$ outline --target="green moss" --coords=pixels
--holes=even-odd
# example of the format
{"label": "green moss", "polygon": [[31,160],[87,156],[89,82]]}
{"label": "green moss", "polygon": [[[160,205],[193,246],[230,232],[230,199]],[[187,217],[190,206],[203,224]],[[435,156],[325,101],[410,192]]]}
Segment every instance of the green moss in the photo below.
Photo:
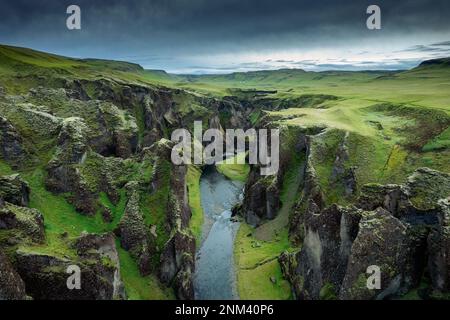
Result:
{"label": "green moss", "polygon": [[169,237],[166,231],[167,215],[167,209],[170,193],[170,189],[171,165],[168,161],[159,159],[153,170],[158,170],[157,174],[161,177],[161,181],[159,181],[159,188],[150,194],[144,193],[141,196],[141,209],[144,214],[144,220],[147,225],[155,225],[158,233],[157,244],[159,248],[163,248]]}
{"label": "green moss", "polygon": [[129,300],[161,300],[174,299],[174,295],[171,289],[163,288],[155,276],[151,275],[145,277],[141,277],[138,267],[136,263],[129,253],[120,247],[120,243],[117,239],[116,244],[119,255],[121,270],[121,275]]}
{"label": "green moss", "polygon": [[[234,253],[235,265],[237,277],[237,285],[240,298],[253,300],[258,299],[279,299],[283,300],[292,298],[289,283],[283,279],[280,266],[277,260],[278,256],[284,251],[290,249],[288,238],[287,229],[278,238],[271,241],[259,241],[252,236],[248,236],[254,231],[251,227],[244,223],[242,223],[236,236]],[[271,282],[275,278],[275,283]]]}
{"label": "green moss", "polygon": [[336,300],[337,298],[335,289],[334,285],[330,283],[326,283],[321,289],[319,295],[320,299],[323,300]]}
{"label": "green moss", "polygon": [[203,210],[201,204],[200,188],[200,184],[201,170],[191,164],[188,168],[186,179],[188,189],[189,203],[192,212],[192,216],[190,221],[190,225],[189,227],[197,241],[198,244],[201,240],[203,221],[204,221]]}
{"label": "green moss", "polygon": [[101,192],[99,197],[99,201],[102,205],[112,211],[113,219],[112,221],[107,228],[112,231],[113,230],[114,230],[120,221],[124,213],[128,199],[126,193],[125,189],[121,189],[119,192],[120,197],[119,201],[117,205],[114,205],[110,200],[106,193],[102,192]]}
{"label": "green moss", "polygon": [[222,162],[215,164],[218,171],[231,180],[237,181],[246,182],[248,175],[250,171],[250,167],[248,163],[246,163],[245,159],[246,155],[245,153],[241,153],[232,158],[226,160]]}
{"label": "green moss", "polygon": [[10,175],[14,172],[13,171],[9,165],[5,162],[0,160],[0,176],[6,175]]}
{"label": "green moss", "polygon": [[259,110],[252,112],[250,115],[250,121],[252,125],[255,125],[259,120],[261,116],[261,110]]}
{"label": "green moss", "polygon": [[448,149],[450,149],[450,128],[447,128],[445,131],[428,142],[422,149],[423,152],[438,151]]}

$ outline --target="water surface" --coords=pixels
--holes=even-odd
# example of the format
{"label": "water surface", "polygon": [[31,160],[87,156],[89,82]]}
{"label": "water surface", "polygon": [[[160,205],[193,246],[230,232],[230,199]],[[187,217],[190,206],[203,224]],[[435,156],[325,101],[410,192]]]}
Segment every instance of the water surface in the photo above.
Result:
{"label": "water surface", "polygon": [[239,200],[242,195],[243,183],[229,180],[216,171],[215,167],[206,167],[200,180],[201,202],[205,218],[202,233],[202,242],[196,257],[196,273],[194,279],[195,294],[196,299],[205,300],[238,299],[233,259],[234,241],[239,224],[231,220],[231,209]]}

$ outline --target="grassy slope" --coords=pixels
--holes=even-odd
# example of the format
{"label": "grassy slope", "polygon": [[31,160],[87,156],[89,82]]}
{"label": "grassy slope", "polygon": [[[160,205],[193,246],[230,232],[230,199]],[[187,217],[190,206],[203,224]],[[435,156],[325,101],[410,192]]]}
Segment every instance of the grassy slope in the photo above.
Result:
{"label": "grassy slope", "polygon": [[250,171],[250,167],[248,163],[246,163],[245,159],[246,153],[241,153],[232,158],[226,160],[215,164],[218,171],[231,180],[234,180],[244,182],[247,180],[248,175]]}
{"label": "grassy slope", "polygon": [[[291,298],[291,293],[289,284],[283,279],[280,266],[277,260],[280,253],[290,248],[287,231],[285,230],[274,239],[270,241],[258,241],[251,235],[254,231],[251,227],[242,222],[236,237],[234,254],[237,273],[238,290],[240,298],[254,300],[261,299],[265,300],[276,299],[282,300]],[[271,282],[271,278],[275,278],[275,283]]]}
{"label": "grassy slope", "polygon": [[[44,216],[46,239],[45,245],[26,247],[21,247],[21,250],[26,251],[44,253],[64,257],[73,257],[77,254],[71,249],[69,249],[68,242],[77,237],[83,232],[99,233],[110,232],[116,227],[125,208],[126,198],[122,192],[121,199],[116,207],[109,200],[103,197],[102,201],[106,203],[111,209],[114,215],[114,221],[110,224],[105,224],[99,214],[93,217],[84,216],[76,212],[72,205],[67,202],[63,196],[53,194],[44,189],[44,183],[45,171],[39,168],[29,172],[21,173],[23,177],[29,184],[32,191],[30,197],[30,207],[38,209]],[[158,280],[153,276],[141,277],[138,271],[137,265],[131,257],[130,254],[117,245],[121,264],[121,274],[130,299],[136,300],[145,299],[169,299],[173,298],[173,294],[168,290],[164,290],[160,288]],[[10,167],[2,162],[0,162],[0,175],[12,174]],[[67,237],[62,237],[62,233],[67,233]]]}
{"label": "grassy slope", "polygon": [[[108,79],[122,82],[138,84],[154,84],[172,86],[176,83],[177,77],[169,75],[161,71],[143,70],[140,66],[126,62],[88,59],[87,60],[75,59],[44,53],[29,49],[0,45],[0,85],[4,87],[11,93],[24,93],[31,88],[40,85],[50,86],[60,82],[61,78],[70,79],[86,79],[90,80],[101,79]],[[43,82],[38,78],[42,78],[47,75],[47,79]],[[18,75],[22,76],[19,82],[16,80]]]}
{"label": "grassy slope", "polygon": [[200,242],[202,233],[203,219],[203,210],[201,206],[200,185],[201,170],[193,165],[189,165],[188,170],[187,176],[186,178],[188,189],[189,204],[192,212],[192,216],[190,222],[190,228],[198,243]]}
{"label": "grassy slope", "polygon": [[280,198],[282,205],[275,219],[267,222],[255,229],[254,235],[257,240],[262,240],[269,241],[276,238],[276,236],[283,233],[289,222],[289,216],[292,208],[298,199],[300,192],[299,188],[303,178],[305,155],[303,154],[294,154],[293,159],[288,168],[283,178],[283,186],[280,194]]}
{"label": "grassy slope", "polygon": [[[269,221],[255,229],[242,222],[235,241],[235,261],[237,272],[239,294],[242,299],[286,299],[291,298],[290,286],[283,280],[280,267],[277,259],[281,252],[291,249],[287,229],[290,212],[299,195],[299,188],[303,179],[303,166],[305,159],[304,154],[298,154],[294,153],[283,178],[283,185],[280,191],[280,197],[282,205],[275,220]],[[276,280],[275,284],[270,279],[274,277]]]}

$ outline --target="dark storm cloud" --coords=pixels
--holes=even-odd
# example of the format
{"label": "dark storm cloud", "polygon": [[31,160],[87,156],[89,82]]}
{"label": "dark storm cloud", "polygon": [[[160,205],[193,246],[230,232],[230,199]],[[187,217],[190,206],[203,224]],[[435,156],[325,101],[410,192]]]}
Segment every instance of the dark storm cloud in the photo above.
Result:
{"label": "dark storm cloud", "polygon": [[[450,30],[450,2],[446,0],[427,1],[423,0],[324,0],[320,1],[300,0],[152,0],[145,1],[131,0],[69,0],[12,0],[0,0],[0,42],[31,47],[63,54],[82,57],[89,56],[130,60],[150,66],[164,67],[165,63],[177,69],[177,58],[208,54],[233,53],[274,49],[285,50],[299,48],[304,49],[337,46],[368,41],[385,41],[391,37],[411,34],[416,32],[421,34],[440,33]],[[382,8],[383,30],[377,34],[370,31],[365,27],[367,5],[376,3]],[[78,4],[82,10],[82,31],[68,31],[65,27],[66,9],[69,4]]]}
{"label": "dark storm cloud", "polygon": [[445,41],[443,42],[435,43],[430,46],[443,47],[450,46],[450,41]]}

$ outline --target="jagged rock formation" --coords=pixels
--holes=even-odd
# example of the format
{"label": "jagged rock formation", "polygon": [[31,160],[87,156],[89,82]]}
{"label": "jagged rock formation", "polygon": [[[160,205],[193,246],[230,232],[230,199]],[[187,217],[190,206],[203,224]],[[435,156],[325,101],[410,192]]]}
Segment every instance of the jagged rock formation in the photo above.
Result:
{"label": "jagged rock formation", "polygon": [[[271,220],[275,218],[281,205],[280,196],[280,191],[282,187],[284,176],[288,167],[292,162],[294,157],[301,155],[308,160],[310,145],[310,136],[321,132],[323,128],[305,128],[281,127],[280,140],[284,142],[280,145],[279,160],[279,169],[276,175],[270,176],[261,176],[260,171],[260,166],[256,165],[252,166],[245,188],[245,194],[242,206],[239,211],[243,216],[248,224],[255,226],[262,224],[265,220]],[[299,166],[297,170],[301,170],[306,167],[307,172],[304,184],[306,192],[313,192],[309,190],[311,184],[309,181],[311,178],[307,171],[312,169],[303,162],[299,164],[294,164]],[[261,124],[264,128],[271,127],[271,122],[266,120],[267,122]]]}
{"label": "jagged rock formation", "polygon": [[86,144],[86,136],[87,126],[81,118],[67,118],[62,123],[61,131],[60,131],[57,142],[58,147],[56,153],[51,161],[47,165],[48,176],[46,181],[46,185],[48,189],[56,193],[65,193],[72,192],[73,194],[70,198],[71,201],[79,211],[88,214],[95,214],[95,200],[87,185],[80,175],[76,165],[81,164],[85,161],[87,155],[88,147]]}
{"label": "jagged rock formation", "polygon": [[[0,230],[5,237],[1,237],[0,262],[0,299],[26,299],[30,297],[36,299],[109,299],[124,298],[125,295],[120,277],[120,266],[114,238],[112,234],[99,235],[83,234],[73,243],[73,248],[76,252],[75,256],[60,256],[56,253],[52,255],[18,249],[18,245],[39,245],[45,244],[44,217],[38,210],[25,207],[28,205],[30,190],[27,184],[17,175],[0,177]],[[68,277],[67,268],[76,264],[81,270],[83,288],[79,290],[69,290],[66,283]]]}
{"label": "jagged rock formation", "polygon": [[[170,159],[171,144],[168,140],[173,129],[191,127],[194,120],[199,120],[213,128],[250,126],[248,118],[253,109],[235,102],[202,97],[184,91],[125,83],[109,79],[87,80],[63,78],[56,87],[35,87],[26,94],[16,96],[4,95],[0,103],[2,148],[1,155],[5,161],[19,164],[26,160],[28,165],[33,166],[45,160],[45,189],[62,196],[80,213],[91,217],[100,212],[106,224],[114,224],[115,233],[124,249],[136,260],[141,276],[156,272],[163,283],[174,288],[176,296],[181,299],[190,299],[194,297],[192,279],[195,266],[195,241],[189,230],[190,212],[185,178],[186,167],[172,165]],[[65,257],[20,252],[18,265],[29,261],[31,269],[21,268],[27,280],[39,282],[46,264],[53,264],[59,268],[58,277],[62,279],[62,269],[72,260]],[[21,199],[18,184],[14,192],[8,190],[8,198],[2,196],[5,202],[3,211],[19,212],[15,221],[5,213],[4,226],[10,228],[23,227],[23,212],[38,217],[37,213],[25,207],[28,203],[25,184]],[[148,224],[150,210],[144,207],[146,198],[162,189],[167,190],[167,199],[158,204],[167,215],[163,228]],[[38,299],[55,297],[56,292],[45,292],[46,288],[41,282],[42,288],[33,287],[31,296]],[[99,287],[85,294],[92,298],[98,294],[100,298],[111,297],[109,289]],[[116,219],[119,213],[111,209],[125,198],[125,208],[120,219]],[[11,236],[9,241],[18,244],[25,240],[25,235],[15,239]],[[102,266],[96,265],[92,272],[108,272]],[[33,234],[32,242],[44,239]],[[5,183],[1,190],[11,188],[12,184]],[[160,243],[162,239],[167,239],[164,244]]]}
{"label": "jagged rock formation", "polygon": [[27,298],[25,289],[25,285],[23,281],[10,262],[6,256],[0,251],[0,300],[23,300]]}
{"label": "jagged rock formation", "polygon": [[22,136],[18,133],[14,126],[5,118],[0,116],[0,154],[1,158],[8,162],[14,167],[18,167],[27,157],[27,153],[24,148],[23,144],[23,140]]}
{"label": "jagged rock formation", "polygon": [[120,222],[117,233],[120,237],[121,245],[124,249],[130,251],[137,260],[138,262],[139,269],[142,275],[148,275],[151,271],[151,258],[155,253],[155,240],[150,232],[150,229],[145,226],[143,214],[140,209],[140,195],[138,190],[139,186],[136,182],[131,182],[126,185],[129,200],[125,209],[125,213]]}
{"label": "jagged rock formation", "polygon": [[195,268],[195,254],[196,250],[195,239],[188,229],[191,213],[188,201],[186,178],[187,169],[186,166],[176,166],[169,162],[173,143],[167,140],[161,140],[160,142],[152,146],[153,153],[159,155],[156,164],[156,172],[152,185],[157,190],[162,183],[163,176],[158,173],[158,167],[162,166],[163,162],[170,163],[171,178],[170,179],[170,186],[171,194],[169,195],[167,207],[167,228],[170,233],[169,239],[164,246],[160,259],[159,277],[163,283],[168,284],[173,283],[176,295],[180,299],[194,299],[193,277]]}
{"label": "jagged rock formation", "polygon": [[6,176],[0,177],[0,230],[10,231],[10,236],[4,245],[13,245],[25,241],[38,243],[42,243],[45,239],[43,215],[38,210],[34,209],[28,208],[29,196],[30,191],[28,185],[16,174],[11,176]]}
{"label": "jagged rock formation", "polygon": [[28,206],[29,202],[29,197],[30,189],[27,183],[21,179],[17,173],[13,175],[0,177],[0,198],[10,203],[20,206]]}
{"label": "jagged rock formation", "polygon": [[[310,196],[302,221],[303,231],[301,237],[303,245],[299,253],[291,254],[285,253],[279,258],[284,274],[291,283],[297,298],[304,299],[334,298],[345,299],[381,299],[399,296],[418,286],[424,274],[428,274],[432,283],[432,290],[429,294],[448,294],[449,273],[450,265],[445,257],[448,249],[448,224],[450,185],[450,175],[424,168],[418,170],[410,177],[405,185],[370,185],[363,187],[360,198],[356,203],[356,207],[341,207],[334,205],[325,209]],[[378,266],[381,272],[381,289],[377,290],[367,288],[368,268],[373,265]]]}
{"label": "jagged rock formation", "polygon": [[[67,258],[30,252],[17,251],[16,262],[18,271],[25,283],[27,293],[35,299],[42,300],[101,300],[124,299],[124,293],[120,278],[120,268],[114,238],[111,234],[107,235],[92,235],[84,234],[73,244],[78,255],[73,258]],[[80,289],[69,289],[67,285],[69,267],[74,265],[80,267]]]}

